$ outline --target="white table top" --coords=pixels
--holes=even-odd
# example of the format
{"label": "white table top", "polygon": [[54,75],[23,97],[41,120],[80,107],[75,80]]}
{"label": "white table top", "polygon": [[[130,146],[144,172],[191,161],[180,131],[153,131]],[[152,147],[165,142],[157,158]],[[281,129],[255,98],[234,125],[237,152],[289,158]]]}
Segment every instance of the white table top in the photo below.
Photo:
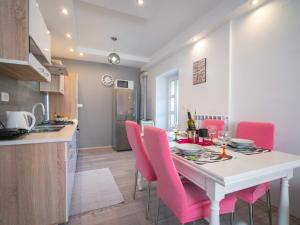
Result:
{"label": "white table top", "polygon": [[[195,164],[195,163],[175,154],[173,154],[173,159],[180,161],[182,163],[188,164],[196,170],[200,171],[207,176],[212,178],[219,183],[224,185],[229,184],[233,182],[242,181],[252,176],[262,175],[271,171],[275,172],[283,169],[290,169],[300,167],[300,156],[295,155],[277,151],[268,152],[259,154],[247,155],[240,153],[228,150],[226,150],[229,155],[233,156],[233,159],[213,163],[209,163],[202,165]],[[215,146],[206,147],[220,152],[219,147]]]}

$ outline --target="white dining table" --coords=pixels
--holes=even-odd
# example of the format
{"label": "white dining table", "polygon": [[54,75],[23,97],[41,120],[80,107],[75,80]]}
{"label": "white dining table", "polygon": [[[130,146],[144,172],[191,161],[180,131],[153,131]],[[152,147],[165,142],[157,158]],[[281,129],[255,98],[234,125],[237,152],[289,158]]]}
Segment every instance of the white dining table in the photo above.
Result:
{"label": "white dining table", "polygon": [[[298,167],[300,167],[300,156],[290,154],[278,151],[274,151],[270,152],[250,155],[246,155],[238,152],[227,150],[227,154],[228,154],[234,157],[232,159],[213,163],[208,163],[203,165],[199,165],[176,154],[172,153],[173,160],[178,172],[201,188],[206,191],[207,195],[211,201],[210,211],[211,210],[209,221],[211,225],[220,225],[219,206],[220,201],[228,194],[266,182],[280,179],[281,183],[280,202],[278,218],[278,225],[289,225],[289,181],[293,176],[293,170]],[[208,148],[219,152],[219,147],[215,146],[211,146],[206,148]]]}

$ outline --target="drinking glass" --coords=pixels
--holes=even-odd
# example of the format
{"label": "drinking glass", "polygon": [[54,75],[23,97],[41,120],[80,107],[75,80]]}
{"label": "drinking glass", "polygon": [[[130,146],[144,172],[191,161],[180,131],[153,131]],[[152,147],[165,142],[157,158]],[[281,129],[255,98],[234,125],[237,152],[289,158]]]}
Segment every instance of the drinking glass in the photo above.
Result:
{"label": "drinking glass", "polygon": [[227,147],[227,143],[229,140],[229,136],[227,131],[221,130],[223,131],[218,131],[218,141],[220,142],[221,146],[221,150],[220,157],[225,158],[227,158],[226,147]]}
{"label": "drinking glass", "polygon": [[213,141],[214,136],[215,138],[216,132],[216,127],[214,126],[209,126],[208,129],[209,136],[211,140],[212,143]]}

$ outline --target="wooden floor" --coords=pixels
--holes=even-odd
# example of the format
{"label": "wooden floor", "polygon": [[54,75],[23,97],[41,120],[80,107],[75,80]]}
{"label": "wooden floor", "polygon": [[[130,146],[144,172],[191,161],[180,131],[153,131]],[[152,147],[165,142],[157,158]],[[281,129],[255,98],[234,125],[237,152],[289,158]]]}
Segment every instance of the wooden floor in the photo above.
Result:
{"label": "wooden floor", "polygon": [[[126,202],[118,205],[85,213],[71,217],[69,221],[66,225],[151,225],[155,217],[157,204],[157,199],[155,195],[155,187],[153,187],[151,199],[152,199],[150,208],[151,212],[150,220],[145,220],[145,209],[146,195],[145,191],[138,191],[136,200],[132,200],[132,194],[134,179],[134,158],[131,151],[121,152],[115,152],[110,149],[94,150],[88,150],[80,151],[78,157],[77,172],[81,171],[105,168],[109,168],[113,175],[119,188]],[[254,205],[254,225],[269,225],[264,203],[260,202]],[[237,203],[235,217],[235,225],[243,225],[247,224],[248,212],[247,204],[240,202]],[[180,224],[172,214],[166,207],[161,207],[161,211],[159,221],[159,225],[175,225]],[[223,215],[221,219],[223,225],[229,224],[229,216]],[[273,215],[273,225],[277,225],[277,217],[276,212]],[[204,225],[209,224],[205,221],[198,221],[193,224]],[[299,221],[292,220],[290,225],[300,225]]]}

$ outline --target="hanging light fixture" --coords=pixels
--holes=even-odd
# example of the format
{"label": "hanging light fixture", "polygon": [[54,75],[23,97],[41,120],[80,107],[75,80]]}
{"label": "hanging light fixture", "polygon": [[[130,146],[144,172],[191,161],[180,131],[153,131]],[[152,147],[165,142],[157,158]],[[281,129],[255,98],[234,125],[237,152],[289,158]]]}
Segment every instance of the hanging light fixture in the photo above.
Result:
{"label": "hanging light fixture", "polygon": [[[111,64],[116,64],[116,65],[120,63],[120,57],[115,51],[115,46],[114,44],[113,52],[108,55],[108,62]],[[116,37],[111,37],[111,39],[114,43],[118,40],[117,39]]]}

